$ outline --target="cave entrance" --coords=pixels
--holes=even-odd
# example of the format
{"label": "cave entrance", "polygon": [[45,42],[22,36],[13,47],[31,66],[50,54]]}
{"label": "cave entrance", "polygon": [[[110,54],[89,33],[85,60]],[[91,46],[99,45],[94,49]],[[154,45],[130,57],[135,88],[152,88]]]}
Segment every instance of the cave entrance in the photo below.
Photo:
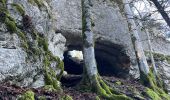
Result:
{"label": "cave entrance", "polygon": [[[95,57],[98,69],[99,74],[102,76],[115,76],[121,78],[126,78],[129,73],[130,63],[130,58],[126,55],[125,51],[122,46],[107,42],[96,42],[95,49]],[[76,85],[81,80],[83,72],[83,55],[81,50],[82,50],[80,46],[72,46],[68,46],[68,49],[69,50],[65,51],[64,56],[64,64],[65,68],[64,69],[67,73],[67,75],[61,79],[62,84],[67,87]],[[70,49],[69,49],[70,47],[72,48]],[[76,48],[78,47],[78,49]]]}

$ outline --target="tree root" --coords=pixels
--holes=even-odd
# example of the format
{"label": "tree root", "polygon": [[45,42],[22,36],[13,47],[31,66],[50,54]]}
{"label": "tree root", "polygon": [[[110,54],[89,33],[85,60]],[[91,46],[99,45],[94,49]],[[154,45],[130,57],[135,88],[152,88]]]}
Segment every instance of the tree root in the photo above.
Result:
{"label": "tree root", "polygon": [[113,90],[115,89],[111,88],[107,85],[105,83],[100,77],[101,76],[96,75],[92,77],[93,83],[92,83],[96,93],[102,97],[107,99],[108,100],[133,100],[131,98],[126,96],[126,95],[119,93]]}
{"label": "tree root", "polygon": [[[160,86],[160,79],[159,81],[158,77],[156,81],[155,78],[153,75],[152,71],[147,75],[146,75],[145,79],[146,79],[148,83],[147,87],[151,89],[150,92],[152,89],[152,94],[153,92],[156,93],[161,99],[166,100],[170,100],[170,96],[165,92],[163,87],[162,86],[161,84]],[[149,90],[148,88],[147,90]]]}

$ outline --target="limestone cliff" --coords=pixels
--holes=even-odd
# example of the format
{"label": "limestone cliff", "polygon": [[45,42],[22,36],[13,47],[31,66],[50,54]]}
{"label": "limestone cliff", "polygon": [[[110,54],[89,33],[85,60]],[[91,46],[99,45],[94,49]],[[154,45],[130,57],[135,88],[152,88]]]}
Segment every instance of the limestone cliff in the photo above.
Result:
{"label": "limestone cliff", "polygon": [[[81,0],[0,0],[7,3],[0,2],[0,43],[0,81],[10,81],[19,85],[26,86],[39,87],[44,85],[44,73],[43,71],[46,64],[50,65],[50,70],[53,69],[55,74],[59,76],[62,74],[62,69],[59,61],[63,59],[63,55],[65,51],[74,50],[82,50],[82,42],[81,33],[82,29],[81,8]],[[128,24],[123,12],[120,9],[118,4],[112,0],[93,0],[93,6],[92,10],[94,31],[96,43],[95,48],[96,53],[96,57],[105,59],[112,65],[116,65],[115,69],[124,66],[129,68],[128,71],[134,77],[138,77],[139,75],[136,59],[130,36]],[[169,43],[159,46],[157,44],[154,39],[152,42],[155,51],[161,53],[169,55],[168,49],[169,47]],[[56,63],[56,59],[51,59],[49,64],[47,59],[55,57],[61,59]],[[143,42],[143,45],[146,51],[147,49],[146,42]],[[141,37],[145,40],[145,35]],[[118,63],[117,59],[120,61]],[[165,47],[165,49],[161,49]]]}

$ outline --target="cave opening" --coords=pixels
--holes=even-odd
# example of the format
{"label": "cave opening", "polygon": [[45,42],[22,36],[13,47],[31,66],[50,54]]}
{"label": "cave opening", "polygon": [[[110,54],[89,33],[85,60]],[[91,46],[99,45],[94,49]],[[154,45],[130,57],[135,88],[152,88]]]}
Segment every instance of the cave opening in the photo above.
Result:
{"label": "cave opening", "polygon": [[[97,42],[95,46],[95,57],[98,70],[98,73],[102,76],[109,76],[109,77],[113,76],[121,78],[126,78],[129,72],[130,64],[130,59],[126,54],[122,46],[108,43],[109,42]],[[64,86],[69,87],[74,86],[81,81],[83,72],[83,56],[81,47],[75,46],[68,46],[68,49],[69,50],[65,51],[64,56],[64,69],[67,74],[61,78],[61,81]],[[72,48],[70,49],[69,49],[70,47]]]}

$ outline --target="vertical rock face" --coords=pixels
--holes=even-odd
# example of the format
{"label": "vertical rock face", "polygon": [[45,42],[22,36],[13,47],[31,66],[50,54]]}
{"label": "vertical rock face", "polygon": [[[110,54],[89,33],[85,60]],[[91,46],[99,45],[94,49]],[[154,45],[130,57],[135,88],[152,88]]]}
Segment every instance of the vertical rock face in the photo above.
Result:
{"label": "vertical rock face", "polygon": [[169,94],[170,92],[170,64],[168,64],[168,63],[164,61],[161,61],[157,63],[157,69],[159,70],[159,74],[160,74],[162,79],[165,84],[165,90],[166,88]]}
{"label": "vertical rock face", "polygon": [[[93,29],[95,36],[95,38],[96,42],[100,42],[101,44],[105,44],[100,41],[102,41],[109,42],[111,46],[115,44],[123,46],[123,52],[124,52],[130,57],[131,65],[133,66],[131,71],[129,72],[132,74],[137,77],[139,75],[138,72],[137,64],[135,59],[136,59],[132,45],[128,28],[128,25],[126,19],[123,15],[123,12],[121,12],[118,6],[115,2],[108,0],[92,0],[93,6],[91,10],[92,10]],[[81,1],[79,0],[54,0],[51,2],[52,12],[56,13],[54,17],[54,18],[56,22],[55,29],[58,31],[55,31],[61,33],[66,37],[67,41],[67,46],[72,49],[81,49],[76,47],[81,47],[82,43],[81,32],[82,27],[81,22],[82,22],[81,17]],[[107,54],[110,58],[110,55],[108,51]],[[111,48],[110,52],[114,51]],[[106,49],[107,51],[107,48],[103,48],[101,49]]]}
{"label": "vertical rock face", "polygon": [[[151,44],[153,48],[153,51],[156,53],[158,53],[166,55],[170,55],[170,51],[169,53],[170,47],[170,41],[166,40],[164,37],[160,36],[159,37],[159,32],[157,30],[153,29],[151,30],[152,32],[150,34],[151,40]],[[147,41],[147,37],[146,33],[139,30],[140,34],[139,34],[141,38],[143,46],[145,50],[145,51],[149,51],[148,42]]]}
{"label": "vertical rock face", "polygon": [[[14,19],[19,30],[22,30],[24,34],[17,34],[20,32],[15,32],[11,34],[4,23],[0,23],[0,46],[1,52],[0,57],[1,59],[6,58],[0,62],[0,68],[4,66],[4,70],[1,70],[0,79],[2,81],[11,81],[11,82],[22,86],[26,86],[39,87],[44,85],[44,76],[42,70],[44,70],[44,57],[45,51],[42,51],[42,45],[41,47],[35,33],[29,28],[33,28],[39,36],[42,36],[43,38],[48,40],[48,48],[53,55],[63,59],[63,53],[65,49],[66,38],[67,40],[67,45],[68,49],[78,49],[74,47],[78,47],[80,49],[82,44],[81,35],[82,28],[81,27],[82,20],[81,19],[81,4],[80,0],[54,0],[50,1],[44,0],[38,3],[32,2],[27,2],[30,0],[8,0],[8,3],[13,4],[13,3],[21,5],[23,8],[25,15],[28,15],[28,20],[23,20],[23,17],[13,6],[9,5],[7,7],[10,14],[10,17]],[[122,57],[117,57],[116,53],[111,53],[120,48],[115,46],[115,44],[121,46],[121,50],[120,54],[125,54],[126,58],[130,59],[131,63],[130,65],[125,62],[121,62],[115,65],[119,67],[125,68],[120,65],[125,63],[128,68],[128,72],[130,66],[133,68],[129,71],[134,77],[138,77],[139,75],[134,53],[127,24],[125,18],[120,11],[118,6],[113,2],[109,0],[94,0],[92,9],[93,21],[96,44],[97,44],[95,49],[98,59],[111,59],[120,58]],[[61,70],[62,69],[54,67],[59,63],[52,62],[50,66],[53,70],[54,69],[56,74],[60,74]],[[103,47],[105,44],[112,46],[107,48],[107,46]],[[29,50],[23,48],[28,45]],[[102,58],[99,58],[103,56],[101,55],[106,55]],[[8,59],[12,57],[14,59]],[[114,63],[110,64],[114,66]],[[16,60],[16,62],[13,61]]]}
{"label": "vertical rock face", "polygon": [[[41,2],[35,4],[34,0],[7,0],[9,4],[6,9],[8,9],[10,17],[15,21],[18,30],[14,32],[11,33],[9,27],[2,21],[0,21],[0,69],[2,69],[0,72],[0,81],[10,81],[19,85],[24,86],[31,86],[35,87],[44,85],[43,66],[46,65],[44,59],[44,55],[48,58],[50,58],[47,52],[47,51],[51,51],[52,55],[63,59],[63,53],[65,50],[65,42],[68,50],[72,50],[76,49],[78,50],[82,50],[82,41],[81,34],[82,30],[81,5],[81,0],[40,0]],[[131,67],[130,73],[135,77],[139,76],[135,55],[132,44],[126,19],[116,3],[111,0],[92,0],[93,5],[92,10],[93,29],[95,36],[96,45],[95,49],[96,51],[97,57],[104,57],[98,60],[105,59],[109,60],[111,59],[116,61],[119,59],[125,59],[121,56],[127,56],[124,58],[128,58],[128,63],[122,62],[115,65],[120,66],[126,66]],[[31,21],[23,21],[23,16],[21,16],[21,13],[12,6],[13,3],[22,5],[25,15],[28,15]],[[60,74],[62,68],[56,68],[57,62],[51,61],[50,63],[50,67],[55,70],[55,74]],[[155,51],[156,50],[162,50],[159,46],[155,46]],[[48,46],[48,50],[46,50],[46,41]],[[19,34],[18,29],[20,32],[25,34]],[[2,12],[0,8],[0,16]],[[115,53],[119,50],[119,54]],[[113,66],[113,62],[109,61]],[[130,59],[130,65],[128,64]],[[2,6],[0,2],[0,7]],[[48,62],[46,61],[46,62],[48,66]],[[28,49],[26,49],[28,45]],[[27,2],[32,1],[34,2]]]}
{"label": "vertical rock face", "polygon": [[6,77],[11,76],[8,78],[12,78],[15,77],[20,74],[22,74],[24,69],[24,65],[26,64],[25,60],[26,56],[26,54],[23,50],[19,49],[14,49],[0,48],[0,73],[1,78],[0,78],[1,80],[0,81],[3,81]]}
{"label": "vertical rock face", "polygon": [[[57,60],[57,57],[63,60],[63,51],[64,53],[66,39],[60,34],[56,34],[54,30],[53,29],[53,24],[52,19],[48,16],[52,16],[51,12],[50,7],[46,1],[45,0],[41,2],[37,3],[33,2],[27,2],[30,0],[7,0],[8,6],[3,6],[0,2],[0,6],[4,8],[5,10],[0,9],[0,13],[4,13],[6,11],[4,10],[10,11],[9,12],[8,17],[5,19],[9,19],[12,23],[13,21],[16,29],[17,30],[12,32],[8,30],[12,27],[7,26],[7,22],[1,19],[0,24],[0,78],[0,82],[7,82],[9,81],[15,84],[22,86],[26,86],[39,87],[44,86],[44,68],[51,69],[53,69],[55,74],[60,74],[61,72],[61,68],[57,67],[60,63],[58,58],[58,62],[53,62]],[[17,4],[23,9],[19,9],[15,8],[17,6],[12,6],[13,4]],[[27,15],[29,20],[24,20],[25,15]],[[21,10],[24,10],[24,17],[20,12]],[[47,61],[50,61],[50,66]],[[48,40],[47,42],[46,44],[46,40]],[[47,44],[47,48],[46,50],[46,46]],[[48,67],[43,67],[46,66]]]}

